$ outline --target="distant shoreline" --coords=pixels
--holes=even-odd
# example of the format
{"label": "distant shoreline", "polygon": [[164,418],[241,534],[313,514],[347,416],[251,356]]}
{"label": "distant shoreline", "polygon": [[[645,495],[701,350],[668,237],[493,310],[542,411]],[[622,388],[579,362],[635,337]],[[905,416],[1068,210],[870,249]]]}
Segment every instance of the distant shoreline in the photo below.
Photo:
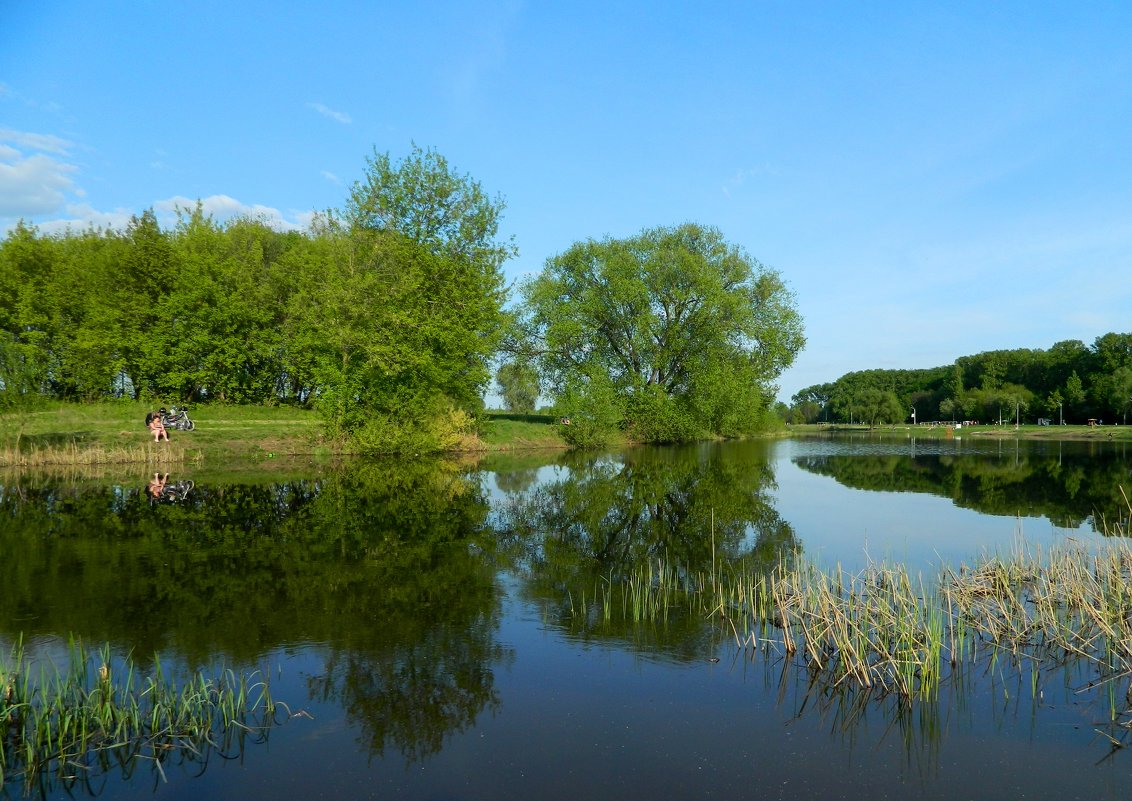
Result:
{"label": "distant shoreline", "polygon": [[916,437],[944,439],[962,437],[1013,439],[1073,440],[1080,441],[1132,441],[1132,425],[1100,425],[1096,426],[1078,425],[1051,426],[1023,425],[1016,427],[1012,424],[994,425],[978,425],[957,427],[950,423],[926,424],[914,425],[904,424],[875,426],[839,424],[797,424],[788,426],[792,436],[812,436],[839,433],[903,434]]}

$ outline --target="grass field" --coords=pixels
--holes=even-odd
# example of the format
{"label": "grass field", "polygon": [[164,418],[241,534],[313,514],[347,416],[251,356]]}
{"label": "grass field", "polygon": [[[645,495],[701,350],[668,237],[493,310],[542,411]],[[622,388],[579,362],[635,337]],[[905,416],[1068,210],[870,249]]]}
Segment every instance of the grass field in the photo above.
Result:
{"label": "grass field", "polygon": [[558,419],[551,415],[525,414],[517,414],[495,411],[487,411],[481,419],[479,437],[489,450],[501,450],[545,448],[565,448],[566,444],[558,432],[557,427]]}
{"label": "grass field", "polygon": [[15,467],[49,467],[55,465],[109,465],[125,463],[224,463],[230,461],[259,461],[280,456],[331,456],[336,450],[323,438],[321,422],[312,411],[285,407],[200,406],[189,410],[197,429],[191,432],[169,431],[170,443],[154,443],[143,421],[150,407],[140,403],[126,401],[95,404],[49,403],[36,410],[0,413],[0,465]]}
{"label": "grass field", "polygon": [[[90,404],[48,402],[34,409],[0,413],[0,468],[108,467],[114,465],[190,465],[238,469],[280,461],[332,459],[347,454],[343,444],[328,438],[315,411],[290,407],[203,405],[189,410],[197,428],[191,432],[170,431],[170,443],[154,443],[143,422],[149,406],[132,400]],[[932,438],[974,437],[985,438],[1030,438],[1107,441],[1132,440],[1132,425],[1085,426],[983,425],[956,429],[949,425],[877,425],[790,425],[786,436],[809,436],[836,433],[865,433]],[[489,410],[480,417],[478,435],[471,439],[478,453],[567,448],[555,416],[542,414],[518,414]]]}
{"label": "grass field", "polygon": [[[0,413],[0,468],[109,467],[115,465],[203,465],[209,468],[263,466],[274,460],[281,461],[330,459],[346,454],[342,446],[326,437],[319,416],[310,410],[287,407],[204,405],[189,409],[196,427],[193,432],[169,431],[170,443],[154,443],[143,422],[150,407],[139,402],[122,401],[92,404],[47,403],[33,410]],[[566,448],[566,444],[557,431],[557,419],[548,415],[519,415],[502,412],[487,412],[481,417],[477,451],[503,451]]]}

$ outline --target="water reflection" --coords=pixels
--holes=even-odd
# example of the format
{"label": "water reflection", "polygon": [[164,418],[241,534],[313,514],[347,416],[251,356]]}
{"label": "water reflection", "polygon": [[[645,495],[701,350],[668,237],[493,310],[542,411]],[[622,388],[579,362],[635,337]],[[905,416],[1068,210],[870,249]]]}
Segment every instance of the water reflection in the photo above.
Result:
{"label": "water reflection", "polygon": [[498,704],[493,667],[510,659],[509,650],[496,641],[500,604],[494,565],[482,555],[493,547],[484,525],[488,507],[479,484],[453,466],[420,462],[408,464],[362,464],[314,479],[240,485],[199,483],[172,503],[152,503],[148,488],[128,490],[113,486],[8,485],[0,496],[0,514],[8,521],[0,535],[0,562],[0,633],[6,638],[75,636],[91,643],[108,642],[144,661],[157,651],[190,665],[222,663],[255,666],[262,654],[293,644],[316,642],[325,656],[325,669],[308,679],[311,699],[334,699],[360,729],[366,748],[377,754],[390,745],[412,758],[436,752],[444,739]]}
{"label": "water reflection", "polygon": [[173,503],[185,501],[194,487],[194,481],[187,479],[171,482],[168,473],[155,472],[152,479],[144,487],[145,492],[153,502],[160,502]]}
{"label": "water reflection", "polygon": [[623,583],[643,568],[658,563],[688,574],[727,569],[765,570],[802,550],[792,527],[779,516],[773,505],[774,473],[764,442],[735,445],[636,449],[616,455],[599,456],[580,454],[564,457],[556,474],[538,482],[528,473],[495,482],[508,498],[497,511],[498,534],[511,563],[523,573],[525,594],[546,608],[551,620],[577,637],[626,641],[639,649],[687,659],[702,659],[709,649],[705,644],[706,629],[697,615],[690,619],[675,613],[663,627],[643,629],[626,616],[595,614],[582,603]]}
{"label": "water reflection", "polygon": [[918,492],[948,497],[958,506],[991,515],[1044,517],[1061,528],[1076,528],[1087,522],[1102,533],[1126,526],[1129,505],[1122,491],[1132,487],[1132,469],[1123,443],[1023,442],[1019,441],[967,444],[935,440],[925,443],[912,440],[905,444],[875,440],[796,456],[793,461],[807,471],[831,477],[849,488],[893,492]]}
{"label": "water reflection", "polygon": [[[266,792],[264,782],[324,781],[308,750],[358,752],[347,796],[381,775],[390,797],[490,796],[503,785],[535,796],[549,774],[596,798],[624,787],[579,779],[630,768],[662,794],[684,770],[692,793],[714,794],[830,773],[829,784],[811,787],[814,797],[864,788],[860,776],[897,763],[923,787],[941,788],[965,774],[947,766],[983,758],[980,745],[966,752],[956,742],[1007,737],[1022,744],[1040,725],[1079,747],[1051,766],[1080,758],[1079,718],[1097,711],[1074,677],[1065,678],[1063,698],[1051,699],[1059,677],[1044,678],[1045,704],[1030,697],[1019,673],[1008,688],[975,676],[970,686],[948,686],[939,704],[908,704],[823,684],[783,659],[738,656],[728,673],[728,633],[680,607],[649,625],[594,611],[599,592],[618,589],[641,568],[662,563],[690,575],[742,568],[761,572],[803,549],[795,524],[776,509],[777,475],[802,476],[763,442],[643,449],[612,455],[563,455],[477,471],[441,462],[366,462],[333,471],[234,483],[183,474],[155,477],[163,486],[155,501],[148,474],[122,484],[19,480],[0,487],[0,639],[77,637],[146,659],[155,652],[189,666],[215,664],[270,668],[291,653],[303,664],[297,680],[275,694],[298,708],[321,707],[345,735],[292,733],[287,726],[273,735],[270,767],[225,781],[246,783],[227,794]],[[965,443],[804,444],[792,451],[795,464],[857,489],[931,493],[991,514],[1034,513],[1069,523],[1110,508],[1129,479],[1128,462],[1102,449],[987,445],[974,457]],[[592,735],[631,728],[620,746],[641,759],[630,766],[588,747]],[[686,754],[700,752],[722,765],[737,743],[760,755],[710,778]],[[858,765],[813,764],[817,752],[847,758]],[[1127,737],[1126,717],[1116,716],[1109,737]],[[443,783],[447,771],[476,787]],[[617,671],[605,663],[634,663]],[[530,778],[515,777],[520,762]]]}

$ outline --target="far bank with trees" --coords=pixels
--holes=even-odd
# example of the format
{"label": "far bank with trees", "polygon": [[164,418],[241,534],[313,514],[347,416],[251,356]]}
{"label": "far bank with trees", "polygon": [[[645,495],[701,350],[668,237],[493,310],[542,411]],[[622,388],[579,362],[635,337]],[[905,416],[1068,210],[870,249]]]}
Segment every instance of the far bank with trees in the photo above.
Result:
{"label": "far bank with trees", "polygon": [[795,394],[786,415],[789,422],[865,423],[870,425],[911,422],[914,408],[917,421],[978,421],[982,423],[1006,423],[1085,424],[1091,420],[1100,423],[1126,425],[1132,408],[1132,333],[1105,333],[1088,345],[1078,340],[1059,341],[1046,350],[1034,349],[996,350],[958,358],[952,365],[916,370],[871,370],[851,372],[832,382],[810,386]]}

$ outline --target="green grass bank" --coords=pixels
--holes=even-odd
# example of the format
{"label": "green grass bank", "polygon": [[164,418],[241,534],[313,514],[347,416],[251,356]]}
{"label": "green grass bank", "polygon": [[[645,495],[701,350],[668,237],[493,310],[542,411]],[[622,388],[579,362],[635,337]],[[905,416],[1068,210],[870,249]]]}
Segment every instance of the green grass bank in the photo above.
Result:
{"label": "green grass bank", "polygon": [[[309,410],[290,407],[203,405],[189,410],[196,427],[192,432],[169,430],[170,442],[155,443],[143,422],[149,406],[133,401],[91,404],[48,403],[33,410],[9,411],[0,414],[0,467],[22,469],[150,464],[159,467],[178,465],[234,466],[265,465],[274,461],[328,461],[349,455],[349,444],[327,437],[319,415]],[[469,452],[487,452],[566,448],[566,444],[558,432],[558,420],[552,416],[488,412],[481,416],[477,432],[466,438],[460,449]]]}
{"label": "green grass bank", "polygon": [[[350,455],[348,443],[327,437],[319,415],[309,410],[291,407],[204,405],[189,410],[197,426],[193,432],[170,431],[170,443],[154,443],[143,422],[149,407],[137,401],[88,404],[49,402],[36,409],[0,412],[0,468],[21,469],[72,467],[108,468],[117,465],[187,465],[241,469],[281,462],[331,461]],[[853,433],[907,436],[926,439],[973,438],[1011,438],[1109,441],[1132,440],[1132,426],[1115,425],[1015,426],[1011,424],[956,427],[947,424],[887,425],[880,426],[815,424],[791,426],[773,434],[798,437]],[[458,450],[467,453],[498,453],[568,448],[556,416],[488,411],[479,417],[477,432],[465,438]],[[612,447],[632,444],[623,439]]]}

